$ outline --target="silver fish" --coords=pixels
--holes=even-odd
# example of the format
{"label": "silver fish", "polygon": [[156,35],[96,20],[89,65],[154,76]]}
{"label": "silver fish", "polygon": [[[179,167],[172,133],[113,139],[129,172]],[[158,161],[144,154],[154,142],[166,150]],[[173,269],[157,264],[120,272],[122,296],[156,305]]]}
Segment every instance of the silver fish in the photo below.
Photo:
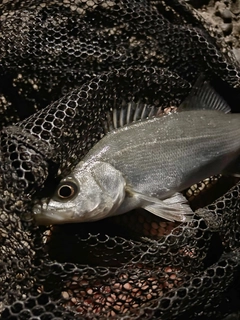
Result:
{"label": "silver fish", "polygon": [[[221,172],[240,155],[240,114],[224,114],[229,112],[229,107],[215,91],[205,82],[198,81],[191,93],[180,108],[181,112],[171,113],[165,116],[147,117],[146,108],[132,104],[126,110],[121,112],[114,110],[111,117],[114,129],[101,139],[75,168],[70,175],[62,179],[53,197],[48,203],[44,200],[35,206],[33,210],[37,224],[55,224],[89,222],[124,213],[136,208],[142,208],[158,216],[168,220],[186,222],[192,219],[193,212],[186,199],[180,192],[203,179]],[[136,109],[140,114],[140,121],[136,116]],[[116,123],[121,123],[121,127]]]}

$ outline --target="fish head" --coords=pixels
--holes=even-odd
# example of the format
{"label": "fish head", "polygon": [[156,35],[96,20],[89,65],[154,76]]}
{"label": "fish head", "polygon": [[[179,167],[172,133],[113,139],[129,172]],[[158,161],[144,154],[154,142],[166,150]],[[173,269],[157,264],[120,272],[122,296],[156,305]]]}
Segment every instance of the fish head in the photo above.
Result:
{"label": "fish head", "polygon": [[112,215],[117,208],[118,208],[125,198],[125,180],[120,172],[109,164],[104,162],[96,162],[87,166],[82,164],[74,169],[72,174],[61,180],[53,196],[50,200],[44,199],[39,203],[34,206],[33,211],[36,223],[40,225],[75,223],[96,221]]}

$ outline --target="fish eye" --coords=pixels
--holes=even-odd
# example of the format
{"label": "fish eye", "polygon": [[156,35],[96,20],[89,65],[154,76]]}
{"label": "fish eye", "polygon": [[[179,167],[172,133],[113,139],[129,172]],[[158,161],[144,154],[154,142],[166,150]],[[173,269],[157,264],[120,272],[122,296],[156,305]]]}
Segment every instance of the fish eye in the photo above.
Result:
{"label": "fish eye", "polygon": [[68,181],[69,182],[64,182],[58,187],[57,192],[57,197],[62,200],[69,200],[73,198],[76,195],[78,188],[76,184],[72,182]]}

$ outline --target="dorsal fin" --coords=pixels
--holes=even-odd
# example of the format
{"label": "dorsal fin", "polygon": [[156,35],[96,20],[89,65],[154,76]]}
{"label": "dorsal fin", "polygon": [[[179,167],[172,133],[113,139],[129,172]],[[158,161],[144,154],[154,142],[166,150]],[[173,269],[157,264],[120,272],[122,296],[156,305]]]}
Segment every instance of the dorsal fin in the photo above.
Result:
{"label": "dorsal fin", "polygon": [[137,121],[147,119],[158,115],[161,111],[161,107],[157,106],[152,106],[152,105],[141,102],[134,102],[132,101],[127,103],[123,102],[121,107],[120,109],[114,108],[110,111],[107,113],[106,118],[103,125],[104,125],[104,129],[105,133],[109,132],[115,129],[119,128]]}
{"label": "dorsal fin", "polygon": [[193,87],[190,93],[187,97],[178,108],[178,111],[182,111],[202,109],[209,110],[216,110],[220,111],[224,113],[228,113],[232,111],[231,110],[229,106],[225,100],[219,95],[205,78],[203,74],[201,74],[198,78]]}

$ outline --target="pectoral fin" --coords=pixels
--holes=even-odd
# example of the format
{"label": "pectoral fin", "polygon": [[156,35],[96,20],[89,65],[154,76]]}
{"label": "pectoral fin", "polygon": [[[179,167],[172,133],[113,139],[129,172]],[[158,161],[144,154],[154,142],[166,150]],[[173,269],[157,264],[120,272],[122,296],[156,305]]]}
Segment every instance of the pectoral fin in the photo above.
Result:
{"label": "pectoral fin", "polygon": [[136,192],[132,190],[134,197],[138,199],[141,207],[157,216],[158,216],[167,220],[172,221],[186,222],[190,221],[194,213],[188,204],[186,199],[183,195],[179,193],[175,193],[172,197],[164,200],[160,200],[154,197],[152,197]]}

